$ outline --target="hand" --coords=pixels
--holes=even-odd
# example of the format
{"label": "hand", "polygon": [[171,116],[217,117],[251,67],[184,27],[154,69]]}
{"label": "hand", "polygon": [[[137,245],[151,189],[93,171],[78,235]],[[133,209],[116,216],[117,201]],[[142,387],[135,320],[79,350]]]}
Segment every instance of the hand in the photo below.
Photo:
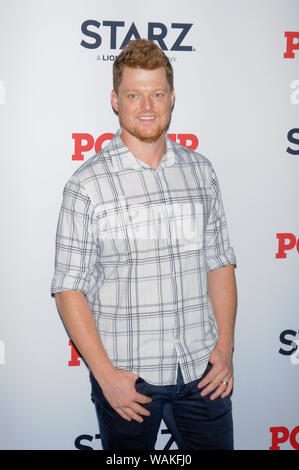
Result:
{"label": "hand", "polygon": [[[201,391],[201,397],[206,395],[214,390],[214,393],[210,397],[211,401],[220,396],[223,398],[227,396],[231,393],[233,386],[233,375],[232,356],[232,352],[219,348],[221,347],[216,346],[212,352],[210,358],[210,362],[212,365],[212,367],[205,377],[197,384],[198,388],[206,387]],[[224,384],[223,381],[227,381],[227,385]]]}
{"label": "hand", "polygon": [[102,391],[105,397],[113,409],[123,418],[129,421],[133,419],[139,422],[143,422],[143,418],[139,415],[149,416],[150,412],[145,408],[139,405],[138,403],[146,404],[152,402],[151,398],[137,392],[135,387],[135,383],[138,377],[138,376],[131,371],[114,369],[112,375],[110,375],[108,380],[101,384]]}

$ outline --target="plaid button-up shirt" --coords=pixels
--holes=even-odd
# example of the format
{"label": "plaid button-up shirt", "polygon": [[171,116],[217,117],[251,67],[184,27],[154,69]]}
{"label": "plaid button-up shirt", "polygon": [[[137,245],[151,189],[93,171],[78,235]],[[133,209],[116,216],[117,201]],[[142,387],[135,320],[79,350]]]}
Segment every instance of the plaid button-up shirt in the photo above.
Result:
{"label": "plaid button-up shirt", "polygon": [[57,227],[55,269],[51,289],[52,293],[68,290],[79,290],[85,294],[96,324],[99,336],[114,367],[132,371],[154,385],[176,384],[177,366],[179,362],[185,383],[199,378],[205,370],[211,352],[217,341],[218,332],[211,302],[207,293],[207,272],[236,262],[234,252],[229,242],[227,227],[218,181],[211,163],[205,157],[166,138],[167,149],[156,170],[133,155],[123,143],[118,130],[112,141],[100,152],[86,161],[73,175],[66,184]]}

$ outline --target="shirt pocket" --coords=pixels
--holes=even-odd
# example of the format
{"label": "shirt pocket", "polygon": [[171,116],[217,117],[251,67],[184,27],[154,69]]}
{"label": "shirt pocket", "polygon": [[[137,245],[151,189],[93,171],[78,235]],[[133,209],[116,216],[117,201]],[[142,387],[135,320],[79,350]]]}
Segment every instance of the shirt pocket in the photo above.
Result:
{"label": "shirt pocket", "polygon": [[168,213],[169,213],[168,217],[170,233],[170,236],[172,244],[177,246],[179,251],[183,252],[195,250],[201,250],[203,247],[204,219],[204,207],[202,203],[197,201],[196,202],[190,201],[174,204],[169,208]]}
{"label": "shirt pocket", "polygon": [[114,207],[105,210],[97,217],[96,237],[100,250],[101,262],[105,265],[106,263],[111,264],[123,258],[127,259],[130,249],[128,242],[127,225],[127,216],[125,210],[119,207]]}

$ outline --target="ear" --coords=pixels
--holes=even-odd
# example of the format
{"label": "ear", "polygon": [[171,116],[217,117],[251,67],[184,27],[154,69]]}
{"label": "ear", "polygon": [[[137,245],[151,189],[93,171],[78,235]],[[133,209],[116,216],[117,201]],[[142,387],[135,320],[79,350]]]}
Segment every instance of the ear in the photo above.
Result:
{"label": "ear", "polygon": [[113,109],[117,112],[119,111],[118,102],[118,98],[116,93],[114,89],[111,92],[111,102]]}
{"label": "ear", "polygon": [[173,89],[171,93],[171,107],[175,106],[174,105],[175,99],[175,90]]}

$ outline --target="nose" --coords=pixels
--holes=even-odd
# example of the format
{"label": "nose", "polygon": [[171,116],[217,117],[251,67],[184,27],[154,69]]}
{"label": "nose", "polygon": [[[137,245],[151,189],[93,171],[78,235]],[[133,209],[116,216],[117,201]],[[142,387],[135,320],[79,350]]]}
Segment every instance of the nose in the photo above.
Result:
{"label": "nose", "polygon": [[142,110],[146,110],[147,111],[151,109],[152,107],[152,100],[150,96],[146,95],[145,94],[142,98],[141,103]]}

